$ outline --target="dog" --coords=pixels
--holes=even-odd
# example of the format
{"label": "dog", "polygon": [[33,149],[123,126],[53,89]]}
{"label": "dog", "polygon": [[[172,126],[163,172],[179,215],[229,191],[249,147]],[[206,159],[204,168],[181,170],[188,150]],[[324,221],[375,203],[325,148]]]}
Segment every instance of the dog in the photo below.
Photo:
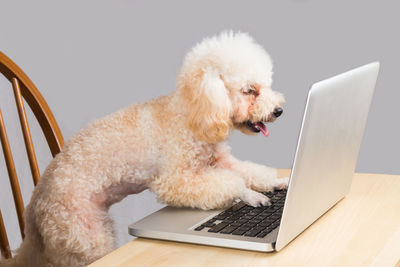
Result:
{"label": "dog", "polygon": [[25,238],[15,257],[6,264],[14,266],[85,266],[117,248],[113,223],[108,214],[109,207],[127,196],[148,189],[156,194],[159,201],[172,206],[205,209],[214,209],[228,206],[237,198],[252,206],[269,205],[269,199],[262,192],[287,187],[288,178],[278,179],[276,169],[237,159],[231,155],[229,146],[225,142],[235,128],[248,135],[255,135],[260,132],[267,136],[268,132],[266,124],[275,121],[283,112],[284,96],[271,89],[272,77],[272,61],[266,51],[246,33],[224,32],[216,36],[204,39],[187,54],[177,78],[177,88],[173,93],[141,104],[135,104],[90,124],[66,142],[61,152],[51,161],[34,190],[31,200],[25,211]]}

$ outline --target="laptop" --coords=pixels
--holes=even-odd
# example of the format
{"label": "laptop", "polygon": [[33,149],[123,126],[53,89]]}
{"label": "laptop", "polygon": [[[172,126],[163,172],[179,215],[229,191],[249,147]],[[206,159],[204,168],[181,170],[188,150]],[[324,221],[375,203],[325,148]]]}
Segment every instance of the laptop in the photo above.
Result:
{"label": "laptop", "polygon": [[168,206],[130,225],[129,232],[133,236],[241,249],[267,252],[279,251],[339,201],[345,197],[350,188],[365,127],[379,69],[379,62],[374,62],[314,84],[309,91],[290,178],[287,190],[279,190],[263,193],[270,197],[272,205],[263,207],[252,207],[240,201],[235,202],[229,209],[206,211],[188,208],[176,208]]}

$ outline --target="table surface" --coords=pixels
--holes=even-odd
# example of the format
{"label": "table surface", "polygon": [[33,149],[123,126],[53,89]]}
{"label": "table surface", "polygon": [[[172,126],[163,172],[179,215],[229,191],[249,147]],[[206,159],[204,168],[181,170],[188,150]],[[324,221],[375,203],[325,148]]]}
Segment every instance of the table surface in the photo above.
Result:
{"label": "table surface", "polygon": [[[367,266],[400,266],[400,175],[366,174],[355,174],[350,192],[347,196],[279,252],[266,253],[183,243],[138,238],[121,247],[90,265],[90,267],[131,266]],[[280,170],[280,176],[287,176],[290,170]]]}

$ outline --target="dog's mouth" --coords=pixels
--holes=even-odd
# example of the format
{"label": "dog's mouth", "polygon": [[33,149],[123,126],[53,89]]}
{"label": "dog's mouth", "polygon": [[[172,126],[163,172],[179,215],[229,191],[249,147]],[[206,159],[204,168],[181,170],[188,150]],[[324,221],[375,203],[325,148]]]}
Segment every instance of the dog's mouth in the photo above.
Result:
{"label": "dog's mouth", "polygon": [[261,131],[264,135],[266,138],[269,134],[269,132],[265,124],[261,121],[254,123],[249,120],[246,123],[245,121],[246,126],[252,131],[257,133]]}

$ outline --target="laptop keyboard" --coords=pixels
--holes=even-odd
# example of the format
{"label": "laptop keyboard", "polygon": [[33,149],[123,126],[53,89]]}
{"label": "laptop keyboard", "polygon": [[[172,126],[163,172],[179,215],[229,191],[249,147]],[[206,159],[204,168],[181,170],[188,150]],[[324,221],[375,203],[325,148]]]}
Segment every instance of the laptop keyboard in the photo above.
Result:
{"label": "laptop keyboard", "polygon": [[262,193],[271,199],[272,206],[254,207],[247,205],[242,201],[234,205],[230,208],[220,213],[193,230],[200,231],[205,229],[209,232],[216,233],[263,238],[274,229],[279,226],[287,190],[276,190],[273,192]]}

